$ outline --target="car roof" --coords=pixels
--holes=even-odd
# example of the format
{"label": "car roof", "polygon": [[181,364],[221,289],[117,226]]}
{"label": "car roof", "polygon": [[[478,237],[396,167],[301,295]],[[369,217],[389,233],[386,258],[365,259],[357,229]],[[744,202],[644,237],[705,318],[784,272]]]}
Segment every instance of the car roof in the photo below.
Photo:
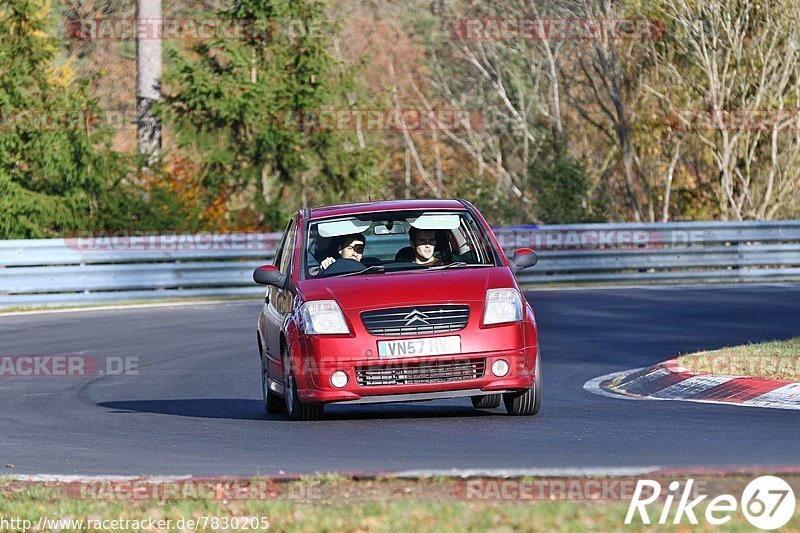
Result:
{"label": "car roof", "polygon": [[466,210],[466,206],[457,200],[447,199],[423,199],[421,200],[398,200],[370,202],[345,204],[312,208],[310,210],[310,219],[314,219],[325,218],[335,216],[340,216],[387,211],[412,210]]}

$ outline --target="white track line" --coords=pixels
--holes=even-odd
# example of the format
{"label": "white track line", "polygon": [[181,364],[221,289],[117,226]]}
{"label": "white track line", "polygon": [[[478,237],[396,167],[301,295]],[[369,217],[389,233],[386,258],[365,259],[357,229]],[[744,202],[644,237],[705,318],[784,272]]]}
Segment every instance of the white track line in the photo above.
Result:
{"label": "white track line", "polygon": [[[497,478],[532,477],[607,477],[640,476],[663,470],[661,466],[635,466],[633,467],[596,467],[574,468],[531,468],[507,469],[427,469],[374,473],[357,473],[358,477],[413,478],[422,478],[438,476],[444,476],[456,478],[489,477]],[[24,482],[57,483],[84,483],[138,481],[149,483],[164,483],[186,481],[197,479],[225,479],[227,476],[155,476],[141,475],[137,476],[113,475],[79,475],[39,474],[37,475],[15,475],[1,476],[0,480]],[[246,479],[258,476],[236,476],[237,479]],[[278,478],[285,478],[279,474]],[[274,476],[262,476],[268,478]]]}
{"label": "white track line", "polygon": [[619,376],[625,375],[642,370],[646,367],[636,369],[617,372],[601,376],[588,381],[584,384],[583,389],[591,393],[598,395],[617,399],[636,400],[643,399],[641,398],[628,396],[610,392],[600,387],[601,383],[615,378]]}
{"label": "white track line", "polygon": [[154,483],[163,483],[190,480],[194,477],[190,475],[176,476],[140,476],[108,475],[72,475],[50,474],[37,474],[35,475],[12,475],[0,477],[3,480],[26,482],[90,483],[94,482],[127,481],[141,480]]}
{"label": "white track line", "polygon": [[388,477],[403,478],[420,478],[438,476],[443,476],[463,478],[480,477],[503,478],[530,477],[609,477],[640,476],[662,470],[665,467],[655,466],[633,466],[631,467],[608,467],[542,468],[496,469],[428,469],[402,471],[387,475]]}
{"label": "white track line", "polygon": [[70,313],[138,309],[160,308],[167,307],[180,307],[231,304],[238,304],[247,302],[251,303],[259,300],[256,298],[247,299],[243,298],[241,299],[207,300],[180,302],[154,303],[124,305],[126,304],[115,305],[58,309],[60,308],[40,310],[0,313],[0,318],[7,317],[23,316],[47,314]]}

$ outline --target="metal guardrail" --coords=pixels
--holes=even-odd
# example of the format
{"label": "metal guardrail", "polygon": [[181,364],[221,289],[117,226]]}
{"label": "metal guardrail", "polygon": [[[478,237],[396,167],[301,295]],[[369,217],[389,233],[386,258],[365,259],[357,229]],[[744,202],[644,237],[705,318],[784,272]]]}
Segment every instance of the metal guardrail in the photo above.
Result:
{"label": "metal guardrail", "polygon": [[800,280],[800,221],[750,221],[729,223],[717,222],[701,222],[541,226],[537,228],[512,228],[496,230],[496,234],[505,250],[526,246],[536,249],[541,261],[533,268],[525,271],[518,278],[522,285],[591,283],[628,284],[730,282],[772,282]]}
{"label": "metal guardrail", "polygon": [[67,239],[13,240],[0,241],[0,308],[39,306],[89,305],[104,303],[192,298],[212,298],[257,295],[264,290],[252,283],[252,273],[255,268],[272,260],[281,235],[277,233],[267,234],[211,234],[147,236],[99,235]]}
{"label": "metal guardrail", "polygon": [[[264,290],[252,283],[252,269],[271,261],[281,234],[188,235],[131,237],[110,235],[65,239],[0,241],[0,308],[35,306],[82,305],[126,301],[224,297],[258,295]],[[767,222],[696,222],[657,224],[601,224],[500,228],[494,231],[508,255],[516,248],[531,247],[539,253],[540,263],[518,275],[519,282],[526,287],[554,284],[626,284],[800,281],[800,221],[771,221]]]}

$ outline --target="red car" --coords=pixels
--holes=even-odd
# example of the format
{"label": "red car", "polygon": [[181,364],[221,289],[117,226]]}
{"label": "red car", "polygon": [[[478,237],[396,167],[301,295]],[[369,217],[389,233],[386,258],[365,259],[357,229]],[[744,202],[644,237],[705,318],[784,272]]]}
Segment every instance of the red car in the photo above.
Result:
{"label": "red car", "polygon": [[258,325],[264,406],[268,413],[285,412],[294,420],[319,419],[328,403],[350,404],[417,401],[469,396],[476,408],[497,408],[502,400],[509,415],[533,415],[539,411],[541,400],[541,377],[536,324],[533,311],[523,296],[513,274],[536,263],[536,255],[531,249],[519,249],[509,261],[487,223],[475,207],[463,200],[411,200],[378,202],[305,209],[291,217],[272,264],[255,270],[253,280],[268,287]]}

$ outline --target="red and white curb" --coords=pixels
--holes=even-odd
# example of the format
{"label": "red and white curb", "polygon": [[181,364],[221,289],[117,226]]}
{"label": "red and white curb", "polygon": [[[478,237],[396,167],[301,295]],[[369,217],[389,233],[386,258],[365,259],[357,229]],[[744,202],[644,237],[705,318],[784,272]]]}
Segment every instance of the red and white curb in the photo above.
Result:
{"label": "red and white curb", "polygon": [[627,399],[673,400],[732,405],[800,410],[800,383],[791,381],[735,376],[723,376],[695,373],[680,365],[677,359],[673,359],[650,367],[618,372],[602,376],[589,381],[584,386],[585,390],[599,395]]}

